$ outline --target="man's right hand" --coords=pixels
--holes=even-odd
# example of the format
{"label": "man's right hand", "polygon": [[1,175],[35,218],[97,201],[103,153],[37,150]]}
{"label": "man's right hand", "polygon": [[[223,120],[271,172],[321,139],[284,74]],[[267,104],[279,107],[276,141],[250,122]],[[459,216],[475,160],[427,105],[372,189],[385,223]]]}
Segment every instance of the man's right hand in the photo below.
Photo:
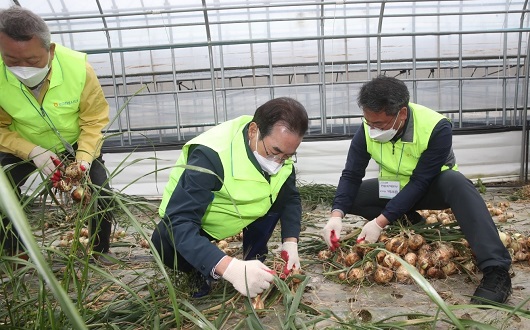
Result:
{"label": "man's right hand", "polygon": [[324,239],[331,251],[333,251],[340,246],[339,239],[340,239],[340,235],[342,228],[342,221],[341,217],[330,217],[327,223],[322,231],[322,235]]}
{"label": "man's right hand", "polygon": [[58,158],[56,154],[50,151],[39,146],[35,146],[29,154],[29,159],[33,161],[36,166],[44,175],[44,176],[48,177],[55,171],[56,167],[52,160]]}
{"label": "man's right hand", "polygon": [[233,284],[235,289],[245,296],[247,296],[247,285],[248,287],[248,295],[252,298],[269,288],[270,284],[273,280],[273,271],[258,260],[243,261],[235,258],[233,258],[221,277]]}

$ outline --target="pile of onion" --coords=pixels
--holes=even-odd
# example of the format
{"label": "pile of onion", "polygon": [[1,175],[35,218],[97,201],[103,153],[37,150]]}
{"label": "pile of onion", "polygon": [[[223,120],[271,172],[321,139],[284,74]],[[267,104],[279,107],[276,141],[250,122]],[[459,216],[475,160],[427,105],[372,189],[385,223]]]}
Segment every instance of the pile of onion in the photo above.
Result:
{"label": "pile of onion", "polygon": [[[340,248],[337,252],[332,252],[326,249],[319,252],[318,259],[324,261],[333,260],[333,265],[340,265],[344,268],[330,273],[338,275],[338,281],[356,284],[364,282],[370,283],[385,284],[393,281],[401,283],[411,283],[412,280],[408,271],[397,259],[395,255],[400,256],[405,261],[416,268],[420,274],[426,278],[441,279],[461,272],[474,273],[478,270],[476,266],[474,257],[468,243],[464,238],[456,241],[437,241],[427,242],[423,236],[412,231],[403,230],[391,238],[384,231],[380,237],[379,242],[384,244],[385,250],[374,251],[374,244],[357,244],[345,250]],[[519,233],[508,233],[499,231],[499,237],[510,253],[514,262],[526,261],[530,266],[530,238]],[[442,212],[446,214],[453,214],[446,212]]]}
{"label": "pile of onion", "polygon": [[[450,243],[440,241],[427,243],[424,237],[419,234],[412,233],[408,235],[401,233],[391,238],[383,234],[379,240],[385,244],[385,250],[370,252],[375,249],[365,244],[356,244],[347,253],[339,252],[336,261],[344,265],[344,271],[338,274],[338,279],[352,283],[360,283],[364,281],[381,284],[385,284],[394,281],[402,283],[411,283],[412,279],[406,269],[395,256],[399,256],[409,264],[415,267],[424,276],[428,278],[444,278],[458,272],[457,260],[462,264],[472,260],[472,254],[464,249],[457,249]],[[472,262],[469,266],[473,265],[470,271],[476,270]],[[465,242],[459,242],[459,246],[464,246]],[[319,259],[326,254],[321,252]]]}

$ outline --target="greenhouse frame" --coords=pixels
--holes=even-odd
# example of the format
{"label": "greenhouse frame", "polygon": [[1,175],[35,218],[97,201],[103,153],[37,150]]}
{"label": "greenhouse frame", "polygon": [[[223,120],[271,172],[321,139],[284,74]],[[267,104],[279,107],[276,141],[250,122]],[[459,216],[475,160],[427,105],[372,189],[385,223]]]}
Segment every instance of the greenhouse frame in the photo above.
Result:
{"label": "greenhouse frame", "polygon": [[[1,7],[21,5],[41,15],[50,26],[53,41],[87,54],[100,80],[111,108],[111,124],[106,131],[105,153],[115,153],[145,150],[178,150],[186,141],[213,126],[243,114],[252,114],[257,107],[273,97],[290,96],[304,104],[310,116],[310,127],[301,149],[314,141],[337,141],[351,138],[359,126],[362,113],[356,102],[357,91],[363,83],[380,74],[401,78],[409,87],[412,102],[425,105],[442,113],[452,120],[456,139],[463,133],[470,139],[480,132],[507,134],[509,155],[505,160],[513,165],[505,174],[470,170],[470,177],[527,179],[527,135],[529,19],[527,1],[303,1],[149,1],[52,1],[1,0]],[[324,148],[342,154],[348,149]],[[300,152],[302,174],[304,167],[304,154]],[[336,170],[330,184],[338,179]],[[319,180],[310,175],[307,180]]]}

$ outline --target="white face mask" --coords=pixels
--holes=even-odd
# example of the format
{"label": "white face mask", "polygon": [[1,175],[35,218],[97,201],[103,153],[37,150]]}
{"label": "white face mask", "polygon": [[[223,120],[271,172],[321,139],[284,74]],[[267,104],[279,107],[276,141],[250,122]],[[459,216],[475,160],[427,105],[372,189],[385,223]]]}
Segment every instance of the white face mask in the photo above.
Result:
{"label": "white face mask", "polygon": [[[42,68],[16,66],[8,67],[7,68],[18,80],[28,87],[31,88],[36,86],[43,81],[50,69],[48,63]],[[48,57],[48,61],[49,63],[49,55]]]}
{"label": "white face mask", "polygon": [[396,122],[399,115],[396,115],[396,119],[394,121],[392,125],[392,128],[387,130],[383,130],[376,128],[369,127],[369,134],[370,138],[371,138],[382,143],[384,143],[390,141],[397,133],[400,127],[402,122],[399,123],[398,129],[394,129],[395,122]]}
{"label": "white face mask", "polygon": [[253,153],[256,158],[262,169],[270,175],[274,175],[278,173],[280,170],[283,164],[275,162],[275,161],[267,159],[267,158],[262,156],[257,152],[257,148],[259,137],[259,131],[258,129],[256,140],[255,151],[254,149]]}

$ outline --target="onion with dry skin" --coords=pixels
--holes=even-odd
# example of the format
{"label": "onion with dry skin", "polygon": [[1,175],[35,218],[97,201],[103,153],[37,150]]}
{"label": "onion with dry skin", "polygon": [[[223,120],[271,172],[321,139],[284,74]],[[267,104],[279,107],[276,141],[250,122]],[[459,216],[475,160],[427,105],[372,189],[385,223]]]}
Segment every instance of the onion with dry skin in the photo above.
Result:
{"label": "onion with dry skin", "polygon": [[452,275],[458,272],[458,268],[456,264],[453,262],[451,261],[446,264],[447,265],[442,266],[442,270],[445,275],[448,276]]}
{"label": "onion with dry skin", "polygon": [[363,267],[365,274],[372,274],[374,270],[374,265],[372,261],[368,261],[363,264]]}
{"label": "onion with dry skin", "polygon": [[452,252],[450,250],[443,246],[440,247],[435,249],[430,255],[431,260],[431,264],[440,267],[446,265],[450,260],[452,256]]}
{"label": "onion with dry skin", "polygon": [[342,272],[338,274],[338,276],[339,280],[344,281],[348,278],[347,277],[346,272]]}
{"label": "onion with dry skin", "polygon": [[382,264],[385,257],[386,257],[387,253],[388,252],[383,251],[379,251],[376,256],[376,260],[378,264]]}
{"label": "onion with dry skin", "polygon": [[517,261],[523,261],[528,260],[528,253],[521,251],[516,251],[514,255],[514,259]]}
{"label": "onion with dry skin", "polygon": [[88,187],[77,186],[72,192],[71,195],[72,199],[76,202],[81,202],[86,205],[90,202],[91,197],[90,188]]}
{"label": "onion with dry skin", "polygon": [[222,250],[223,249],[229,248],[228,247],[229,245],[227,241],[225,240],[221,240],[217,243],[217,247]]}
{"label": "onion with dry skin", "polygon": [[365,243],[359,243],[361,244],[356,244],[354,247],[354,252],[358,254],[361,257],[365,256],[366,254],[374,249],[374,247],[372,247]]}
{"label": "onion with dry skin", "polygon": [[446,278],[445,274],[440,268],[436,267],[431,267],[426,270],[426,276],[432,278],[442,279]]}
{"label": "onion with dry skin", "polygon": [[500,238],[504,246],[507,247],[509,246],[512,240],[511,236],[508,234],[504,232],[498,231],[499,235]]}
{"label": "onion with dry skin", "polygon": [[397,282],[407,284],[412,283],[412,278],[409,273],[407,269],[402,265],[401,265],[395,270],[396,276],[396,280]]}
{"label": "onion with dry skin", "polygon": [[256,310],[260,310],[265,308],[263,300],[262,300],[260,295],[257,295],[254,299],[252,305],[252,307]]}
{"label": "onion with dry skin", "polygon": [[417,261],[418,257],[416,253],[412,252],[408,252],[404,257],[404,260],[408,263],[413,266],[416,266]]}
{"label": "onion with dry skin", "polygon": [[430,257],[428,252],[423,252],[425,253],[421,253],[418,255],[416,265],[418,269],[422,269],[425,270],[431,267],[432,265],[432,261]]}
{"label": "onion with dry skin", "polygon": [[393,252],[399,255],[403,255],[407,252],[408,248],[408,243],[404,236],[397,236],[392,238],[385,244],[385,247],[388,251]]}
{"label": "onion with dry skin", "polygon": [[351,268],[348,272],[347,277],[349,281],[356,282],[361,282],[364,278],[364,270],[361,268]]}
{"label": "onion with dry skin", "polygon": [[418,234],[411,234],[408,240],[408,245],[409,249],[416,251],[417,250],[426,243],[424,238],[422,235]]}
{"label": "onion with dry skin", "polygon": [[328,250],[323,250],[318,253],[318,259],[321,260],[325,260],[329,259],[332,255],[332,252]]}
{"label": "onion with dry skin", "polygon": [[392,254],[387,254],[383,260],[382,266],[383,265],[391,269],[396,269],[400,264],[396,257]]}
{"label": "onion with dry skin", "polygon": [[353,265],[360,260],[361,260],[361,258],[357,253],[351,252],[349,253],[348,253],[344,259],[344,261],[345,265],[349,267]]}
{"label": "onion with dry skin", "polygon": [[374,281],[379,284],[384,284],[389,283],[392,279],[394,275],[394,272],[390,269],[386,267],[378,265],[375,271],[374,276]]}

